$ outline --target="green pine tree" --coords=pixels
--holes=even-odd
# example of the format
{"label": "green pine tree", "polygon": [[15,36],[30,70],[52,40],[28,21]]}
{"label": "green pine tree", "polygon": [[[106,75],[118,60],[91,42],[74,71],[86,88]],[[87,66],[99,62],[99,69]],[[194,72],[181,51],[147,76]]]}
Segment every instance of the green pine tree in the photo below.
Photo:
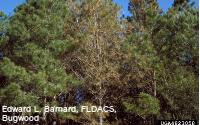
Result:
{"label": "green pine tree", "polygon": [[[38,1],[34,0],[29,0],[15,9],[15,13],[9,20],[9,26],[6,28],[5,35],[8,39],[3,40],[1,48],[5,54],[4,58],[0,63],[0,74],[6,78],[6,83],[5,87],[1,88],[1,104],[4,105],[27,106],[37,106],[42,108],[45,105],[55,105],[57,102],[55,98],[58,94],[62,92],[66,93],[69,89],[71,87],[79,84],[80,82],[73,77],[73,76],[66,72],[65,68],[66,69],[61,60],[63,54],[68,51],[72,44],[70,38],[66,37],[64,33],[65,27],[65,23],[70,17],[68,6],[65,0],[58,1],[52,0],[42,0]],[[44,113],[42,118],[46,119],[46,114]]]}

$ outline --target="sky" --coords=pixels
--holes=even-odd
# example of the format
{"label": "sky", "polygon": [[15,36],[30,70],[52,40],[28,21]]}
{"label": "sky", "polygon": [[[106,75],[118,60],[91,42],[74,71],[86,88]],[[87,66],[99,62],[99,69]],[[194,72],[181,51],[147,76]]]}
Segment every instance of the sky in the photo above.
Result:
{"label": "sky", "polygon": [[[128,1],[130,0],[114,0],[118,5],[122,7],[121,13],[125,15],[125,16],[129,16],[130,14],[128,10]],[[157,0],[161,9],[165,12],[171,7],[174,1],[175,0]],[[195,6],[198,7],[199,7],[199,0],[192,0],[195,2]]]}
{"label": "sky", "polygon": [[[13,11],[15,7],[16,9],[16,7],[26,1],[24,0],[0,0],[0,11],[2,11],[8,15],[12,15],[14,13]],[[128,11],[128,1],[130,0],[114,0],[114,2],[115,2],[120,6],[122,7],[121,14],[125,14],[123,15],[128,16],[131,14]],[[163,11],[166,12],[168,9],[169,8],[171,7],[174,0],[158,0],[158,2]],[[194,0],[195,2],[195,6],[198,7],[199,7],[199,0]]]}

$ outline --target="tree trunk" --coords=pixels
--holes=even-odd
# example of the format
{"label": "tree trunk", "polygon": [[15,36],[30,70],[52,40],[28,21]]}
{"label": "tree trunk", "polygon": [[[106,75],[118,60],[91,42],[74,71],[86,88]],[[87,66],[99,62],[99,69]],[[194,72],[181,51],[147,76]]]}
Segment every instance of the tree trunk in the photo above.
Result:
{"label": "tree trunk", "polygon": [[[46,125],[46,113],[43,109],[43,116],[44,124]],[[45,96],[44,103],[44,107],[46,104],[46,98]]]}

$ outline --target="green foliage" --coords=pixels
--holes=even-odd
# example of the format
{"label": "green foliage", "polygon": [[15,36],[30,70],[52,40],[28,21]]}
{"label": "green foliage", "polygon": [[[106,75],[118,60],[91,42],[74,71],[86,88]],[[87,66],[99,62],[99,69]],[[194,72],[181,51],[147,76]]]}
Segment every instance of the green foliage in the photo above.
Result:
{"label": "green foliage", "polygon": [[155,47],[157,51],[158,55],[162,61],[164,66],[164,70],[158,72],[157,78],[160,84],[159,83],[158,91],[164,95],[165,95],[168,100],[172,104],[170,104],[172,112],[177,112],[173,113],[171,117],[175,118],[186,119],[192,119],[197,118],[198,96],[198,68],[199,70],[198,63],[198,51],[199,47],[198,42],[198,12],[192,7],[188,7],[180,11],[180,10],[176,8],[172,8],[169,12],[162,16],[158,22],[157,27],[156,25],[153,38]]}
{"label": "green foliage", "polygon": [[175,118],[184,119],[192,119],[197,118],[198,114],[198,80],[193,72],[189,72],[185,69],[180,67],[175,69],[174,68],[173,75],[169,74],[164,75],[164,72],[167,73],[170,71],[163,71],[163,76],[159,79],[163,81],[160,81],[161,83],[164,82],[164,83],[159,85],[158,91],[162,93],[169,102],[171,109],[173,112],[171,117]]}
{"label": "green foliage", "polygon": [[124,46],[124,48],[126,52],[131,54],[131,58],[132,58],[142,67],[148,68],[155,67],[155,68],[158,67],[159,58],[157,57],[156,52],[154,46],[152,42],[149,38],[149,36],[148,32],[138,32],[140,33],[135,33],[129,36]]}
{"label": "green foliage", "polygon": [[28,41],[30,40],[44,46],[47,43],[51,40],[57,39],[61,39],[63,38],[64,30],[64,24],[66,20],[69,15],[67,5],[65,1],[65,0],[38,0],[40,1],[32,0],[27,0],[29,1],[20,6],[16,9],[16,14],[12,17],[11,21],[11,25],[9,29],[9,33],[18,40],[22,41],[26,40]]}
{"label": "green foliage", "polygon": [[160,107],[159,102],[159,100],[152,96],[146,93],[140,93],[138,99],[135,103],[131,103],[126,101],[123,102],[123,104],[125,107],[125,109],[126,111],[135,113],[140,116],[144,118],[148,117],[150,115],[155,115],[159,114]]}
{"label": "green foliage", "polygon": [[[49,97],[53,98],[61,92],[67,92],[69,88],[76,86],[81,84],[73,75],[67,74],[64,65],[61,60],[59,56],[63,54],[71,47],[71,43],[70,38],[64,37],[65,22],[69,16],[67,5],[65,0],[58,1],[50,0],[42,0],[38,1],[34,0],[29,0],[17,8],[15,13],[9,20],[9,24],[7,27],[4,36],[10,38],[7,39],[2,47],[6,55],[2,61],[0,61],[0,75],[4,76],[7,80],[4,88],[1,88],[2,92],[0,93],[4,96],[5,103],[18,106],[34,106],[32,105],[41,106],[46,104],[44,103],[53,103],[55,100],[49,100],[49,102],[45,102],[44,98]],[[0,26],[1,26],[5,23],[1,21]],[[5,29],[1,27],[0,31]],[[2,99],[0,103],[3,103]],[[1,40],[3,37],[1,35]]]}
{"label": "green foliage", "polygon": [[31,81],[31,77],[29,73],[25,70],[25,68],[18,66],[15,65],[10,59],[5,57],[3,61],[3,62],[0,63],[0,73],[3,75],[7,76],[9,80],[9,81],[16,82],[17,80],[18,84],[20,84],[27,83]]}
{"label": "green foliage", "polygon": [[[83,105],[84,102],[90,102],[86,105],[98,104],[101,105],[114,105],[117,111],[116,114],[104,113],[100,114],[96,113],[79,113],[74,115],[73,113],[60,113],[56,114],[59,119],[69,119],[87,124],[98,124],[100,115],[105,124],[111,124],[111,122],[121,124],[138,124],[133,117],[141,117],[144,121],[153,116],[162,119],[198,119],[198,82],[199,66],[198,39],[199,27],[198,16],[199,12],[186,1],[175,1],[174,6],[170,8],[168,12],[162,13],[156,0],[130,0],[129,9],[133,16],[130,17],[125,21],[118,18],[119,7],[110,0],[85,0],[81,1],[77,0],[27,0],[26,2],[15,9],[15,14],[9,18],[0,11],[0,53],[2,50],[4,56],[0,63],[0,78],[1,82],[0,95],[0,103],[4,105],[21,106],[36,106],[40,109],[45,105],[72,105],[76,104]],[[71,91],[67,101],[60,103],[55,97],[66,93]]]}
{"label": "green foliage", "polygon": [[154,70],[162,68],[161,61],[158,56],[152,39],[153,35],[153,30],[156,25],[157,25],[157,19],[158,21],[161,17],[161,11],[159,7],[157,2],[155,0],[151,1],[147,0],[145,1],[130,0],[129,10],[133,15],[129,21],[131,28],[132,33],[127,35],[124,45],[125,49],[124,47],[126,53],[130,54],[130,56],[139,66],[145,70]]}
{"label": "green foliage", "polygon": [[55,41],[51,41],[48,47],[52,52],[53,50],[53,52],[56,56],[62,54],[68,50],[72,47],[72,42],[67,40],[63,41],[65,40],[53,40]]}
{"label": "green foliage", "polygon": [[134,26],[134,29],[137,31],[135,32],[140,31],[147,28],[150,30],[155,26],[156,20],[160,17],[161,11],[161,9],[160,9],[158,4],[156,0],[130,0],[129,5],[129,10],[133,15],[134,16],[130,17],[132,22]]}
{"label": "green foliage", "polygon": [[21,92],[21,88],[18,84],[14,83],[11,83],[11,84],[7,86],[7,87],[3,89],[1,93],[1,97],[3,97],[1,101],[3,102],[1,103],[5,105],[20,106],[36,106],[38,103],[38,98],[32,93],[26,93],[22,91]]}
{"label": "green foliage", "polygon": [[[162,112],[161,114],[161,118],[176,119],[197,119],[198,105],[198,57],[199,59],[198,52],[199,47],[198,42],[198,10],[197,10],[186,2],[179,6],[175,6],[169,9],[168,13],[159,14],[159,11],[155,2],[151,2],[148,4],[144,4],[144,1],[139,1],[131,1],[130,9],[134,16],[129,21],[133,27],[132,34],[128,35],[127,40],[125,43],[126,52],[130,54],[133,59],[138,64],[145,70],[149,70],[155,73],[155,76],[151,75],[148,77],[153,77],[157,84],[157,88],[156,90],[159,95],[162,95],[166,102],[162,102],[161,107]],[[162,107],[164,104],[163,103],[167,103],[168,107]],[[144,16],[137,16],[142,13]],[[137,4],[133,2],[138,2]],[[146,72],[141,72],[144,74]]]}
{"label": "green foliage", "polygon": [[155,28],[153,37],[155,41],[154,40],[155,47],[159,53],[159,56],[161,56],[161,58],[170,58],[170,60],[180,61],[178,62],[181,63],[183,62],[180,62],[185,60],[182,58],[186,58],[186,54],[188,54],[192,56],[193,57],[198,58],[198,11],[191,7],[181,11],[174,9],[172,9],[167,13],[160,18],[156,27]]}
{"label": "green foliage", "polygon": [[8,18],[1,10],[0,13],[0,49],[1,47],[5,42],[6,40],[7,42],[8,37],[4,34],[6,34],[9,23]]}

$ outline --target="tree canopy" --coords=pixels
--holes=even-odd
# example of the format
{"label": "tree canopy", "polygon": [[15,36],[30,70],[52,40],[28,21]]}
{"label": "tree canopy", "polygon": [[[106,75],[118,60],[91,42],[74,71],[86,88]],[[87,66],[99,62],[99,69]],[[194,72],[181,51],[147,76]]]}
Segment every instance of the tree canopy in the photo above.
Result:
{"label": "tree canopy", "polygon": [[81,112],[79,113],[48,113],[42,112],[38,115],[43,119],[40,123],[46,125],[55,124],[59,124],[108,125],[134,125],[132,124],[144,125],[155,124],[155,121],[164,119],[171,120],[179,119],[186,120],[191,120],[198,119],[198,98],[199,52],[198,38],[199,28],[198,16],[199,12],[190,1],[185,0],[176,0],[173,5],[167,12],[163,12],[156,0],[129,0],[129,10],[132,16],[120,18],[120,7],[111,0],[27,0],[25,3],[17,7],[14,14],[9,17],[0,11],[0,105],[21,106],[36,106],[41,109],[46,105],[55,106],[75,106],[79,107],[83,105],[114,106],[115,113],[110,112],[90,113]]}

